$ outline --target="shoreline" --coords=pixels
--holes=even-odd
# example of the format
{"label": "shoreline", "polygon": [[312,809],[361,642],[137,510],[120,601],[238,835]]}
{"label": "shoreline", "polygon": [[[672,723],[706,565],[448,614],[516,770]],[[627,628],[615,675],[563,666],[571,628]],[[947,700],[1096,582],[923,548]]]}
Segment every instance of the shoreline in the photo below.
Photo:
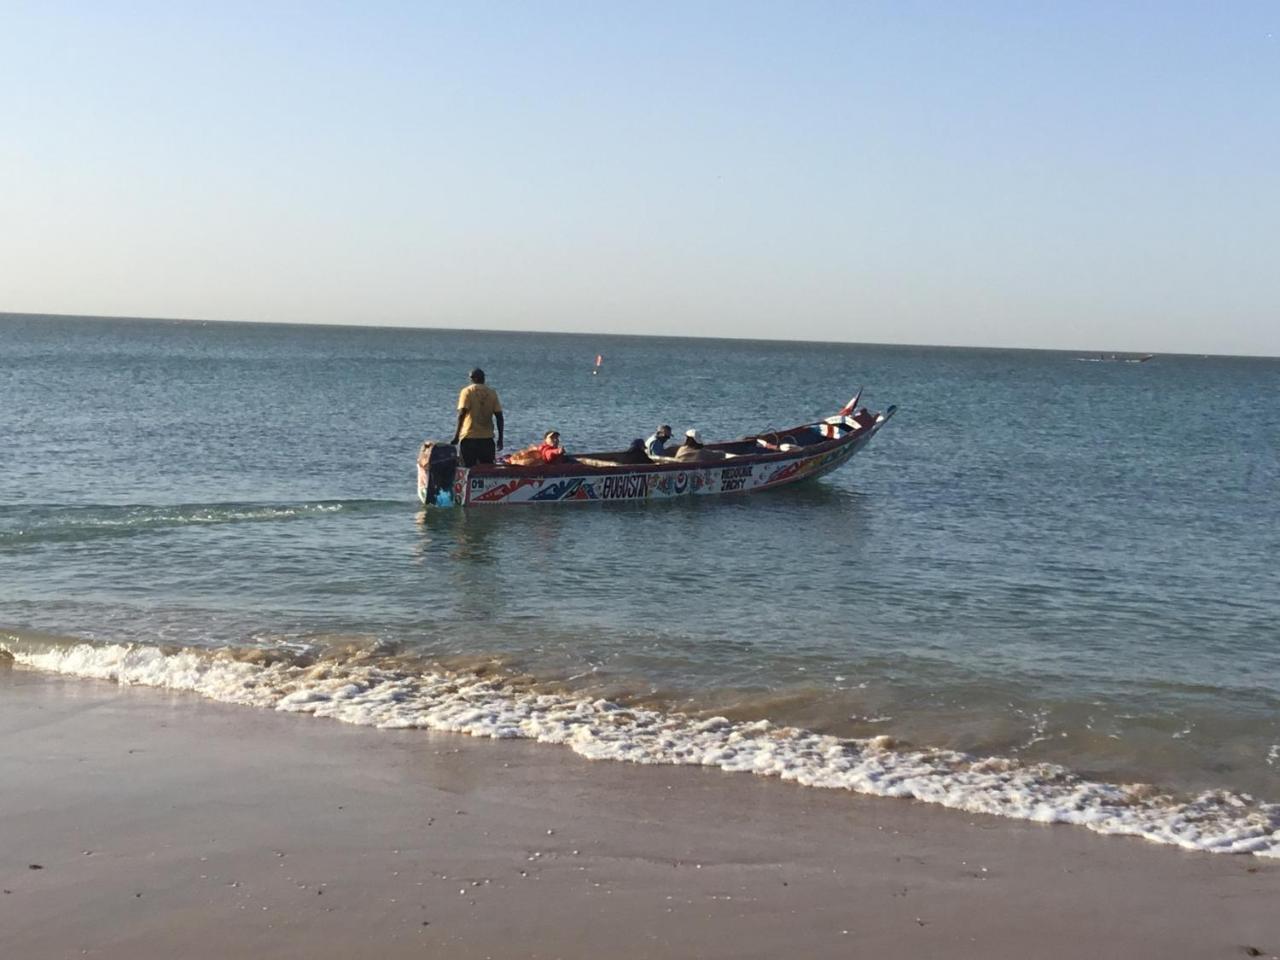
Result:
{"label": "shoreline", "polygon": [[41,673],[0,663],[0,887],[0,953],[13,956],[184,957],[514,956],[569,957],[923,956],[976,957],[1236,956],[1280,953],[1280,864],[1254,857],[1187,852],[1138,840],[948,810],[915,802],[820,790],[710,769],[593,762],[561,748],[524,740],[490,740],[431,730],[382,730],[212,702],[194,695]]}
{"label": "shoreline", "polygon": [[766,721],[668,712],[577,693],[540,690],[500,673],[449,669],[341,648],[328,657],[244,649],[164,648],[115,643],[64,643],[0,634],[0,653],[22,666],[58,674],[193,693],[220,702],[385,729],[424,729],[496,739],[524,739],[565,747],[585,758],[644,765],[710,767],[731,773],[770,777],[805,787],[926,802],[972,815],[989,814],[1032,822],[1069,824],[1106,835],[1139,837],[1189,850],[1280,859],[1280,808],[1245,793],[1220,790],[1176,794],[1137,780],[1091,780],[1059,765],[926,746],[898,748],[891,734],[852,740]]}

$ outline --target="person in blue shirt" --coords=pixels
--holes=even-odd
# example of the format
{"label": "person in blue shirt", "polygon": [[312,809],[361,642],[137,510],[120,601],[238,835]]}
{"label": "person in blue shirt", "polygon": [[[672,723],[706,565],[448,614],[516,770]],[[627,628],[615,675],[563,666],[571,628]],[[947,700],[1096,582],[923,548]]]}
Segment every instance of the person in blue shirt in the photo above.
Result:
{"label": "person in blue shirt", "polygon": [[654,434],[647,438],[644,445],[645,453],[651,457],[671,456],[671,451],[667,450],[666,445],[672,435],[672,428],[665,424],[660,426]]}

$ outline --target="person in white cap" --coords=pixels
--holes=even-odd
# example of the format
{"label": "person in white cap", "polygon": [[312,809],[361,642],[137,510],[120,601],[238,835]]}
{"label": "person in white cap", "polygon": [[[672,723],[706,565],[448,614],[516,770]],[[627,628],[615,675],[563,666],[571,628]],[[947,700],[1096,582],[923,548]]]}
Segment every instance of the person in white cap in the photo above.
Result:
{"label": "person in white cap", "polygon": [[674,456],[678,460],[699,461],[711,459],[711,451],[707,451],[701,435],[699,431],[693,428],[686,430],[684,440]]}

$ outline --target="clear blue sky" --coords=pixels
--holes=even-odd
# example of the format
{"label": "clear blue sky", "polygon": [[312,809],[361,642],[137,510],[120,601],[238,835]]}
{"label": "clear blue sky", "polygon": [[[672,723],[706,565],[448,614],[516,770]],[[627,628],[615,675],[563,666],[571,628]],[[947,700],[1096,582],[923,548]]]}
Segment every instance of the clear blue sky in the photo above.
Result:
{"label": "clear blue sky", "polygon": [[1280,355],[1280,2],[1180,3],[413,3],[0,3],[0,310],[304,322],[360,323]]}

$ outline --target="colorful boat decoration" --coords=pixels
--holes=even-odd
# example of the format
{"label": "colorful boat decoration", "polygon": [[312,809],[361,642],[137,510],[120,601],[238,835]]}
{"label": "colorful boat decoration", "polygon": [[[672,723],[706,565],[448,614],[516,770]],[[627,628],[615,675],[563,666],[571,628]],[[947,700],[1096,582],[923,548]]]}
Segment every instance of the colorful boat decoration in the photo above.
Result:
{"label": "colorful boat decoration", "polygon": [[704,446],[700,460],[682,460],[671,457],[650,458],[638,450],[581,454],[561,462],[523,466],[503,462],[462,467],[452,444],[424,442],[418,458],[418,495],[422,504],[471,506],[659,500],[686,496],[745,494],[813,479],[839,468],[868,443],[897,410],[891,405],[881,413],[857,408],[861,390],[838,414],[813,422]]}

